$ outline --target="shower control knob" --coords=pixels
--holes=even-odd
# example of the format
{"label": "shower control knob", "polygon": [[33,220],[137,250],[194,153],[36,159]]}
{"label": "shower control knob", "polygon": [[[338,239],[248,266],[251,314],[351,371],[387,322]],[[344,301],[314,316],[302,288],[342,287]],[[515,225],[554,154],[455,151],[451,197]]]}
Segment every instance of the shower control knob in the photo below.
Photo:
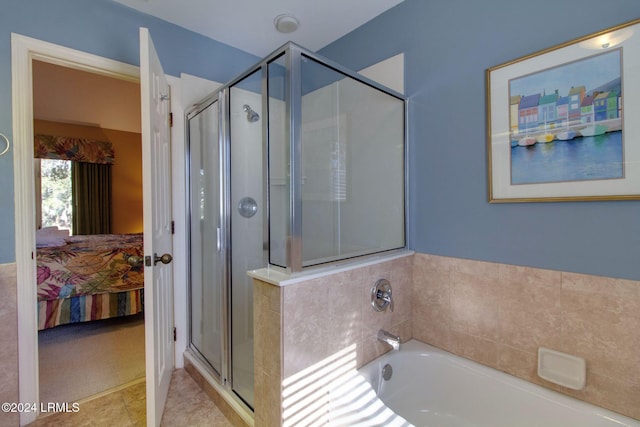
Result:
{"label": "shower control knob", "polygon": [[254,216],[258,209],[258,205],[254,198],[248,197],[243,197],[239,202],[237,208],[240,215],[246,218],[250,218]]}

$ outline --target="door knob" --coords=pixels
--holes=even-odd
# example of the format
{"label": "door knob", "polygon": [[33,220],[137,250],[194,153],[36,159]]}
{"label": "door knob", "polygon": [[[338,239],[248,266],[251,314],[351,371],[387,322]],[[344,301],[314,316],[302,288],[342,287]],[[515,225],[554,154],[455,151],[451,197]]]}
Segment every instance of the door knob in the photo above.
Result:
{"label": "door knob", "polygon": [[137,267],[142,266],[143,262],[143,258],[142,256],[138,256],[132,255],[134,256],[129,256],[126,261],[132,267]]}
{"label": "door knob", "polygon": [[164,264],[168,264],[172,261],[172,257],[170,254],[166,253],[161,256],[158,256],[157,253],[154,253],[154,264],[155,266],[158,262],[162,262]]}

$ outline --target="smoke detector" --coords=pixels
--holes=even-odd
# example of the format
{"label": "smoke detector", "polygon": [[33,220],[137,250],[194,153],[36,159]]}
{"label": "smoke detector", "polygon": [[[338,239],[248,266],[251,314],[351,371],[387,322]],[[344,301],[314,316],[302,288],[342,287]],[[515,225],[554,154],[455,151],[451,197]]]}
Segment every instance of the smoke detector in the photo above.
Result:
{"label": "smoke detector", "polygon": [[275,27],[279,32],[284,33],[291,33],[297,30],[299,25],[299,21],[294,15],[290,14],[280,14],[274,19],[274,23]]}

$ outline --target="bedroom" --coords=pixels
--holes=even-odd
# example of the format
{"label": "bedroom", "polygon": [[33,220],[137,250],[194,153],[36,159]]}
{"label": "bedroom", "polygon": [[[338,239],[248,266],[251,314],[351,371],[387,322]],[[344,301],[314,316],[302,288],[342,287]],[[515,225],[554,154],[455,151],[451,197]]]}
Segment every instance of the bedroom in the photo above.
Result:
{"label": "bedroom", "polygon": [[[105,215],[110,228],[92,230],[79,224],[80,231],[69,237],[67,229],[58,231],[55,219],[42,213],[41,203],[36,203],[36,225],[44,229],[38,231],[38,279],[40,378],[40,396],[43,400],[64,388],[72,399],[81,399],[132,381],[142,381],[144,374],[144,321],[141,313],[143,297],[141,286],[143,282],[142,268],[129,266],[123,256],[142,254],[142,193],[139,88],[138,84],[38,61],[33,61],[34,129],[36,144],[40,143],[39,157],[60,157],[58,153],[47,154],[46,144],[81,142],[95,148],[97,141],[108,141],[114,152],[114,163],[109,166],[111,177],[110,201],[104,201],[109,207],[110,215]],[[54,274],[62,275],[67,283],[85,276],[106,277],[108,271],[120,275],[109,280],[113,288],[92,291],[92,295],[64,298],[68,293],[82,295],[81,286],[57,288]],[[40,174],[36,171],[35,200],[44,202],[49,197],[47,183],[39,186]],[[72,374],[79,363],[87,364],[92,371],[90,376]],[[71,205],[57,210],[57,216],[71,217]],[[35,160],[36,167],[40,162],[71,164],[68,160],[42,159]],[[71,192],[67,191],[65,204],[70,204]],[[71,187],[71,178],[66,173],[64,181]],[[63,357],[70,350],[79,357]],[[85,322],[85,320],[110,318],[115,316],[119,318]],[[123,353],[127,358],[127,364],[121,363]],[[94,167],[105,166],[81,162]],[[124,293],[107,293],[124,289]],[[62,220],[59,228],[66,228]],[[90,193],[100,193],[94,189]]]}

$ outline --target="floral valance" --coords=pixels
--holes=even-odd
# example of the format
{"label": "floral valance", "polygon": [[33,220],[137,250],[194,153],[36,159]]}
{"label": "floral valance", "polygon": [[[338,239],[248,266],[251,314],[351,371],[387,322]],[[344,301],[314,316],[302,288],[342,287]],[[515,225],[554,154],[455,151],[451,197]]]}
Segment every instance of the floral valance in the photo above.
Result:
{"label": "floral valance", "polygon": [[34,139],[34,157],[52,159],[68,160],[91,163],[110,164],[114,163],[114,152],[113,145],[108,141],[101,141],[88,139],[37,134]]}

